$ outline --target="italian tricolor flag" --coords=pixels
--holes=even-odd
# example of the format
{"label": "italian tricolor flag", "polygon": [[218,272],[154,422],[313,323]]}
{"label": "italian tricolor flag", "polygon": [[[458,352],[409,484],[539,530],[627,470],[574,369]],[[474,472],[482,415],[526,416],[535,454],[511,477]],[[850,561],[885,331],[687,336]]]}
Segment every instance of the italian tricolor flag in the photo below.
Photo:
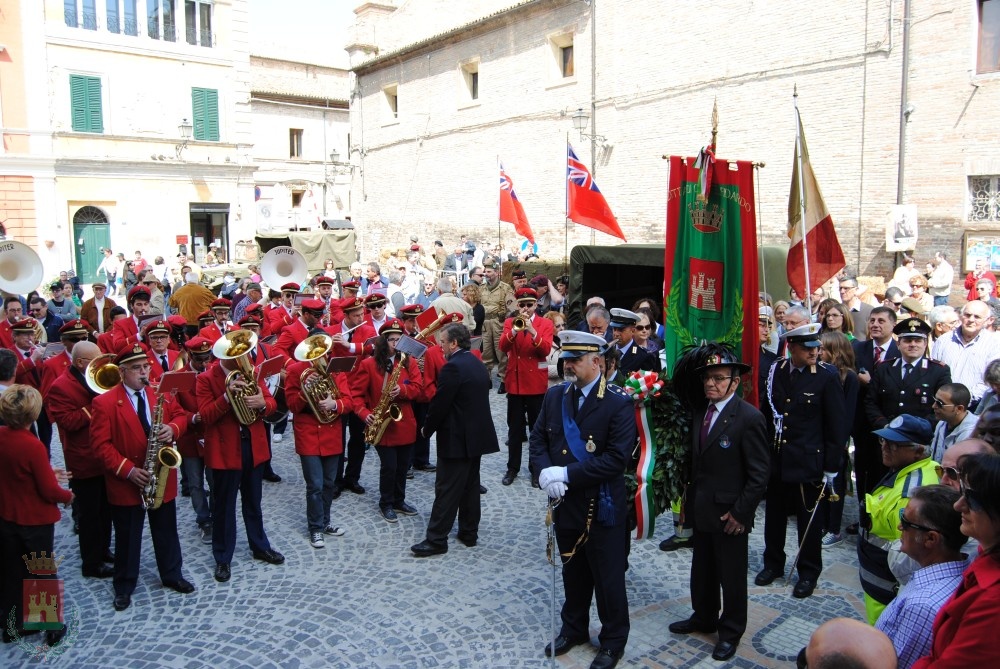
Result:
{"label": "italian tricolor flag", "polygon": [[[836,275],[846,264],[835,230],[832,218],[825,204],[810,162],[800,115],[796,108],[797,140],[788,208],[788,235],[791,241],[786,268],[788,283],[804,299],[814,290]],[[805,220],[803,225],[803,209],[800,196],[804,194],[805,203]],[[806,278],[806,267],[808,267],[808,288]],[[799,183],[800,177],[802,181],[801,191]]]}

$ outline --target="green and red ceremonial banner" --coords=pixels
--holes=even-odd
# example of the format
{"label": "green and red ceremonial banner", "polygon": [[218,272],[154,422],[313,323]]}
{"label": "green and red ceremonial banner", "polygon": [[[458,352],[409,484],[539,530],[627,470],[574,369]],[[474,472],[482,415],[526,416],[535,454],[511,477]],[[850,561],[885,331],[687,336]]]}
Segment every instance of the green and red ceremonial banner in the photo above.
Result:
{"label": "green and red ceremonial banner", "polygon": [[[752,162],[748,161],[730,161],[705,157],[701,171],[695,167],[695,159],[671,156],[670,163],[664,271],[666,373],[672,375],[674,365],[686,346],[707,341],[729,344],[745,363],[756,369],[759,365],[758,306],[758,256]],[[743,398],[757,406],[756,372],[744,379]],[[702,183],[708,183],[707,199],[702,193]]]}

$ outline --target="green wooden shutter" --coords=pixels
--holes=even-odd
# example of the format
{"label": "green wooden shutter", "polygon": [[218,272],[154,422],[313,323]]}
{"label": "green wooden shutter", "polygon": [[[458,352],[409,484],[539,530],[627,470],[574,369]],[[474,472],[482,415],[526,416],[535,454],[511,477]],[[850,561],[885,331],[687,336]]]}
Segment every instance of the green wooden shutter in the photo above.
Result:
{"label": "green wooden shutter", "polygon": [[195,140],[204,141],[219,141],[220,137],[219,126],[218,99],[218,91],[214,89],[192,88],[193,135]]}
{"label": "green wooden shutter", "polygon": [[81,132],[103,133],[103,121],[101,87],[101,80],[97,77],[90,77],[79,75],[70,75],[71,97],[71,108],[72,130]]}

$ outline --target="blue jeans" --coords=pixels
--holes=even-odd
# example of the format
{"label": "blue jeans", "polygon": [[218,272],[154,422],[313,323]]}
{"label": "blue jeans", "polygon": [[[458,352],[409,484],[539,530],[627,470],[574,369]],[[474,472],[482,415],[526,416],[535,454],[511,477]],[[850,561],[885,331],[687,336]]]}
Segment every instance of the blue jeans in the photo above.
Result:
{"label": "blue jeans", "polygon": [[949,296],[933,296],[933,302],[934,306],[946,305],[948,304]]}
{"label": "blue jeans", "polygon": [[211,506],[211,499],[205,489],[205,480],[208,480],[209,492],[212,488],[212,481],[211,470],[206,470],[203,457],[184,457],[181,464],[181,469],[188,484],[192,506],[196,516],[196,521],[199,527],[212,523]]}
{"label": "blue jeans", "polygon": [[341,455],[327,456],[316,456],[300,455],[301,464],[306,488],[306,507],[308,528],[310,532],[322,532],[330,523],[330,510],[336,486],[335,482]]}

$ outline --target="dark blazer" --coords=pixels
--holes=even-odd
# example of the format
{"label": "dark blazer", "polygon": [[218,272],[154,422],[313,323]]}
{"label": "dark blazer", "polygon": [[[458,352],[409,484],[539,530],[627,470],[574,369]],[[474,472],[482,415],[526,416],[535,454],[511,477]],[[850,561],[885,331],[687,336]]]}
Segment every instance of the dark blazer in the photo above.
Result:
{"label": "dark blazer", "polygon": [[923,357],[915,363],[912,371],[902,378],[903,360],[899,358],[877,366],[874,372],[865,397],[865,411],[868,422],[872,429],[881,429],[894,418],[904,413],[921,417],[934,423],[933,404],[935,393],[943,385],[951,383],[950,367],[946,364]]}
{"label": "dark blazer", "polygon": [[633,340],[620,359],[619,368],[623,374],[627,375],[634,371],[659,371],[659,356],[640,346]]}
{"label": "dark blazer", "polygon": [[700,427],[706,411],[695,413],[692,431],[692,473],[686,499],[686,517],[692,520],[694,529],[700,532],[722,532],[724,526],[720,518],[729,511],[737,521],[749,528],[753,526],[755,511],[765,491],[770,471],[770,457],[764,416],[752,405],[734,396],[726,405],[711,428],[706,444],[700,444]]}
{"label": "dark blazer", "polygon": [[538,472],[550,466],[567,466],[568,490],[562,502],[556,509],[556,522],[561,530],[584,530],[590,501],[596,498],[603,483],[609,483],[615,510],[615,524],[624,523],[626,510],[625,469],[636,444],[637,430],[632,401],[619,386],[608,384],[602,399],[597,397],[599,384],[594,387],[577,412],[575,419],[584,440],[592,439],[596,447],[593,457],[581,463],[574,457],[565,440],[562,418],[564,393],[571,392],[572,384],[567,382],[549,388],[544,397],[541,411],[529,437],[531,471]]}
{"label": "dark blazer", "polygon": [[429,404],[423,432],[426,437],[437,431],[437,454],[439,458],[471,458],[500,451],[489,403],[491,383],[487,369],[483,362],[467,350],[457,350],[441,369],[436,379],[436,391]]}
{"label": "dark blazer", "polygon": [[[874,360],[874,342],[871,340],[856,340],[851,342],[855,354],[856,364],[856,370],[866,369],[870,374],[876,367]],[[900,356],[895,340],[890,339],[887,349],[880,363]]]}
{"label": "dark blazer", "polygon": [[[768,427],[770,440],[776,449],[772,457],[773,475],[777,481],[788,483],[816,483],[821,480],[825,471],[839,471],[850,427],[845,418],[845,394],[835,367],[823,363],[805,368],[800,379],[793,386],[790,374],[792,366],[788,359],[777,362],[770,399],[764,403],[768,418],[772,418]],[[774,440],[773,414],[776,410],[783,418],[783,431],[777,444]]]}

